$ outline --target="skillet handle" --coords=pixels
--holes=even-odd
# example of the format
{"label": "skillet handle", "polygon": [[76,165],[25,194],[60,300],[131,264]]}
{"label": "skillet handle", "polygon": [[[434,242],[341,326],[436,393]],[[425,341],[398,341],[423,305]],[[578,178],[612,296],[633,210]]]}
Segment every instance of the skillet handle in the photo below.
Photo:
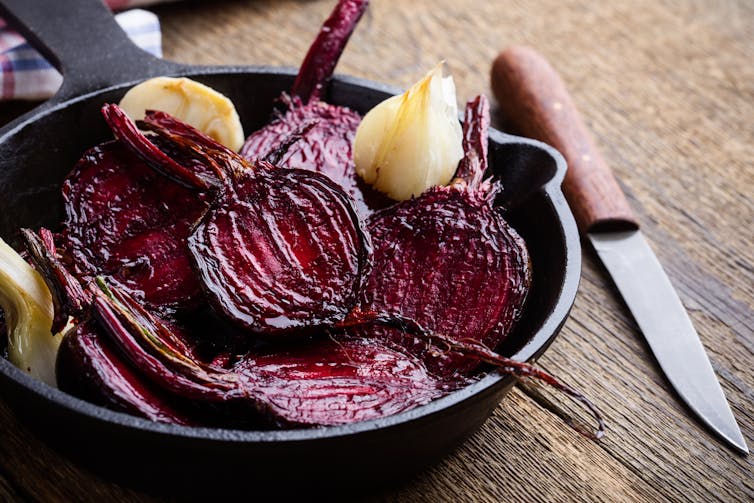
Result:
{"label": "skillet handle", "polygon": [[0,0],[0,14],[64,75],[63,84],[51,101],[58,102],[99,89],[121,83],[135,81],[154,76],[175,73],[185,66],[156,58],[135,45],[120,27],[107,7],[99,0],[68,0],[64,1],[22,0]]}

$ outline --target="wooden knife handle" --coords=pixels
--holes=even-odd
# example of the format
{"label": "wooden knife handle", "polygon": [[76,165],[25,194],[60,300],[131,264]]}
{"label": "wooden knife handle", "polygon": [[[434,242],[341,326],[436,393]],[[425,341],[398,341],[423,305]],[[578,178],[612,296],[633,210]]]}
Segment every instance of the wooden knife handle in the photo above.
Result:
{"label": "wooden knife handle", "polygon": [[548,143],[560,151],[566,159],[568,168],[563,185],[564,194],[569,202],[581,232],[638,229],[638,224],[618,183],[597,148],[592,137],[559,76],[544,58],[531,48],[515,46],[507,49],[500,53],[493,63],[491,73],[491,86],[504,115],[521,134]]}

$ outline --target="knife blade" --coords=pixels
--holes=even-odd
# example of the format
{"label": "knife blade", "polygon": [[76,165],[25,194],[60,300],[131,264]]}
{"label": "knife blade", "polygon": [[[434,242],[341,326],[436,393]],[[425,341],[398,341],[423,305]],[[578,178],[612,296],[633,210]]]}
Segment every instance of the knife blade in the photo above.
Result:
{"label": "knife blade", "polygon": [[698,335],[673,286],[643,235],[626,199],[615,178],[600,153],[559,76],[544,58],[531,48],[512,47],[500,53],[493,63],[490,84],[505,116],[520,133],[550,144],[562,153],[569,165],[562,187],[582,235],[591,242],[597,254],[609,273],[630,310],[663,372],[681,399],[708,428],[739,453],[748,454],[748,448]]}

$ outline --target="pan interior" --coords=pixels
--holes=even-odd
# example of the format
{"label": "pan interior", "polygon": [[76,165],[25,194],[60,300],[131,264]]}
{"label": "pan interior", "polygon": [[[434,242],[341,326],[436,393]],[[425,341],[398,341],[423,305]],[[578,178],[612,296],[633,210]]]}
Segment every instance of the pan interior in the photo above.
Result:
{"label": "pan interior", "polygon": [[[87,148],[112,137],[99,112],[105,102],[118,102],[130,84],[119,86],[49,108],[35,115],[0,138],[0,230],[0,237],[15,244],[18,228],[46,226],[55,230],[63,219],[61,183],[76,161]],[[567,271],[567,245],[561,219],[563,209],[555,206],[549,193],[542,187],[558,173],[557,161],[547,149],[496,132],[490,150],[490,164],[504,188],[498,202],[508,208],[506,217],[525,239],[530,251],[533,267],[533,287],[521,321],[500,350],[503,354],[514,355],[535,339],[538,347],[526,349],[532,354],[541,352],[549,344],[564,320],[573,298],[563,300],[562,293]],[[268,122],[280,92],[290,88],[294,72],[268,71],[253,72],[230,69],[226,71],[214,70],[189,75],[225,94],[236,104],[246,135]],[[348,78],[338,78],[331,85],[328,101],[365,112],[396,90]],[[493,373],[483,387],[499,383],[501,376]],[[430,404],[410,414],[415,417],[435,408]],[[461,395],[448,403],[462,400]]]}

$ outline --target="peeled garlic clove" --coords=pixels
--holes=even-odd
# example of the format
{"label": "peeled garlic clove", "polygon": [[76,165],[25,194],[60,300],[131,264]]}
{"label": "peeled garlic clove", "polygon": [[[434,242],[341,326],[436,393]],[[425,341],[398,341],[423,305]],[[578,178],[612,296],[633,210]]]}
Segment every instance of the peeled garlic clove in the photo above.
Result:
{"label": "peeled garlic clove", "polygon": [[58,348],[62,339],[62,334],[52,334],[53,307],[51,295],[42,277],[12,248],[0,238],[0,305],[5,315],[8,334],[8,355],[11,362],[22,370],[52,386],[56,386],[55,365]]}
{"label": "peeled garlic clove", "polygon": [[139,120],[144,118],[146,110],[157,110],[165,112],[205,133],[220,143],[235,151],[239,150],[245,139],[239,117],[233,104],[227,97],[209,87],[188,78],[157,77],[145,81],[129,90],[119,104],[133,120]]}
{"label": "peeled garlic clove", "polygon": [[404,94],[387,99],[372,109],[363,119],[357,131],[354,142],[354,160],[357,173],[368,183],[378,190],[397,200],[404,200],[419,195],[432,186],[449,184],[463,155],[462,140],[462,131],[458,118],[454,83],[451,76],[442,78],[442,62]]}

